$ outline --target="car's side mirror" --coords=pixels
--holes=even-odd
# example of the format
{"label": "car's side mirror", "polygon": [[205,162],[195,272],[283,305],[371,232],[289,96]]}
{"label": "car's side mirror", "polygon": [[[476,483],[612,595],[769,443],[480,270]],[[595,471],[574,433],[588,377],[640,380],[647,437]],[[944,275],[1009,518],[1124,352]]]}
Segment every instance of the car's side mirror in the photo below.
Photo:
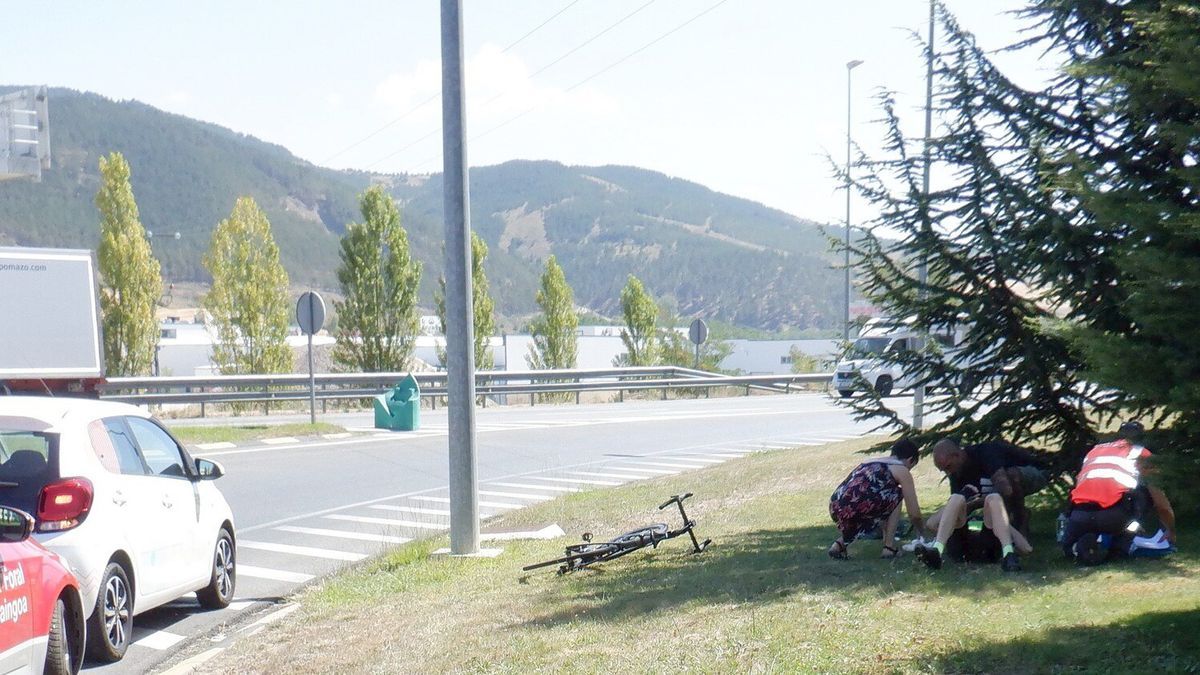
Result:
{"label": "car's side mirror", "polygon": [[34,520],[32,516],[18,509],[7,507],[0,507],[0,542],[7,543],[16,543],[26,540],[32,532],[34,527]]}
{"label": "car's side mirror", "polygon": [[222,465],[215,461],[196,457],[195,462],[196,471],[198,476],[201,480],[214,480],[222,477],[225,473]]}

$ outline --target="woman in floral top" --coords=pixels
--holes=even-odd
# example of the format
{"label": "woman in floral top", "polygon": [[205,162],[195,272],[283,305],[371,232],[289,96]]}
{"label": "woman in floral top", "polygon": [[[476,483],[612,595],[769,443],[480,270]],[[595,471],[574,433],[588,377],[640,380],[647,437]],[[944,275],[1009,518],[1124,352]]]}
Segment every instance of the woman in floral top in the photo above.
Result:
{"label": "woman in floral top", "polygon": [[900,517],[900,503],[904,501],[914,532],[922,532],[924,523],[910,471],[919,460],[917,445],[907,439],[901,439],[893,445],[890,456],[870,459],[858,465],[832,494],[829,507],[831,517],[837,525],[840,535],[828,549],[831,558],[844,559],[848,557],[848,547],[861,533],[871,531],[885,521],[883,536],[883,558],[896,557],[895,533]]}

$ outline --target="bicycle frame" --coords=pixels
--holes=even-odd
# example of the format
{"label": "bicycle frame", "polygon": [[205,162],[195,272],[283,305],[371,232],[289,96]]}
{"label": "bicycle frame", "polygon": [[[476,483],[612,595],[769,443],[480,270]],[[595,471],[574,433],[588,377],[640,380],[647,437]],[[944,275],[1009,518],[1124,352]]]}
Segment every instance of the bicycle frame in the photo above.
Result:
{"label": "bicycle frame", "polygon": [[568,545],[565,550],[566,556],[525,566],[523,572],[559,564],[558,574],[562,574],[589,566],[595,563],[612,560],[648,546],[656,549],[660,542],[686,534],[690,537],[693,548],[690,553],[694,555],[703,552],[711,543],[711,538],[700,542],[694,532],[696,522],[688,517],[682,502],[691,497],[693,493],[686,493],[682,495],[674,495],[667,501],[658,507],[661,511],[674,503],[678,508],[683,526],[673,530],[663,523],[647,526],[621,535],[610,541],[593,543],[591,533],[584,533],[584,543]]}

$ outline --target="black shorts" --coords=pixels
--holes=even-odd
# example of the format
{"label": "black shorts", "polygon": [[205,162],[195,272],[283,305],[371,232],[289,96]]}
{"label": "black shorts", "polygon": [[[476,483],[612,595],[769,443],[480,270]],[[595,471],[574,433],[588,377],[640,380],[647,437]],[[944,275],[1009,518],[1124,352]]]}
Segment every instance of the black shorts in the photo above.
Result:
{"label": "black shorts", "polygon": [[999,561],[1001,557],[1002,545],[990,528],[983,527],[977,530],[971,529],[971,522],[968,520],[968,524],[955,530],[947,541],[945,551],[947,557],[962,562],[993,563]]}

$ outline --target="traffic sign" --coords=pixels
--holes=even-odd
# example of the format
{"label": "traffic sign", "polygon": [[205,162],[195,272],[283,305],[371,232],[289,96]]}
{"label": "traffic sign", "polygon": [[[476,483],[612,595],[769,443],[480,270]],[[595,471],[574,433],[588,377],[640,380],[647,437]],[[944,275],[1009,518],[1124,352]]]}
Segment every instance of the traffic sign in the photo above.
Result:
{"label": "traffic sign", "polygon": [[297,322],[302,332],[307,335],[314,335],[322,329],[326,315],[326,309],[325,304],[320,294],[314,291],[308,291],[301,295],[298,301],[296,310]]}
{"label": "traffic sign", "polygon": [[704,343],[708,336],[708,328],[706,323],[701,319],[696,319],[690,324],[689,333],[689,338],[694,344],[699,345]]}

